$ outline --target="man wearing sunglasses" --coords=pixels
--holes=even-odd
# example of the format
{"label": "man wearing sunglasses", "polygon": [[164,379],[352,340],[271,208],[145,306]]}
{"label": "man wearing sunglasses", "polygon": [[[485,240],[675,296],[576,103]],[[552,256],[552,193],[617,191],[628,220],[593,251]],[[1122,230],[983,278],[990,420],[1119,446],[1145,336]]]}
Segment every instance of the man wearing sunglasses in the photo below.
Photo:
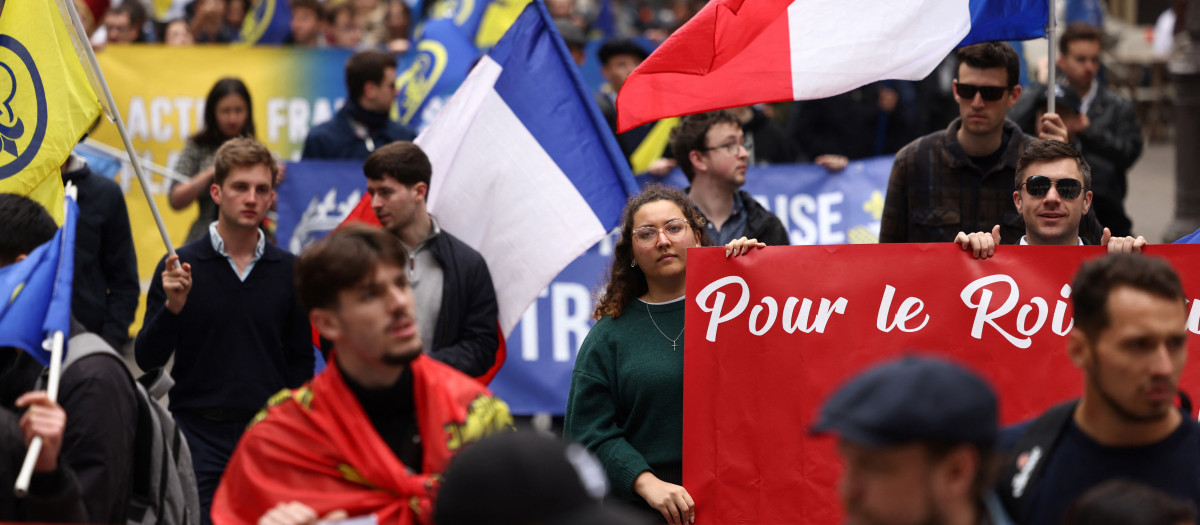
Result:
{"label": "man wearing sunglasses", "polygon": [[[1108,88],[1100,79],[1103,33],[1101,29],[1084,23],[1072,23],[1063,32],[1058,44],[1059,54],[1057,65],[1061,74],[1057,84],[1070,88],[1080,96],[1080,112],[1087,120],[1072,138],[1072,143],[1081,150],[1093,169],[1095,195],[1093,205],[1099,220],[1118,235],[1131,235],[1132,223],[1125,210],[1124,203],[1128,188],[1127,173],[1140,156],[1144,145],[1143,133],[1136,116],[1133,103],[1127,98]],[[1024,129],[1029,131],[1033,126],[1040,101],[1023,99],[1010,110],[1010,118]],[[1044,87],[1037,88],[1044,96]]]}
{"label": "man wearing sunglasses", "polygon": [[741,125],[732,112],[722,110],[713,112],[690,115],[683,118],[673,133],[671,145],[677,162],[692,185],[684,191],[707,221],[706,228],[716,245],[723,245],[742,237],[757,239],[769,245],[789,245],[788,233],[779,218],[765,209],[748,193],[739,189],[745,182],[749,151]]}
{"label": "man wearing sunglasses", "polygon": [[[1090,167],[1079,151],[1071,144],[1053,140],[1040,140],[1031,144],[1021,155],[1018,162],[1013,201],[1025,224],[1026,232],[1020,239],[1020,245],[1074,246],[1086,244],[1079,234],[1081,221],[1088,214],[1093,198]],[[993,255],[997,245],[1001,243],[1001,225],[995,225],[991,232],[959,233],[954,240],[966,251],[971,250],[977,259],[985,259]],[[1140,252],[1146,243],[1144,237],[1112,237],[1109,229],[1105,228],[1101,237],[1101,245],[1107,246],[1110,253]]]}
{"label": "man wearing sunglasses", "polygon": [[[960,115],[946,130],[933,133],[910,143],[897,154],[890,178],[881,225],[880,242],[946,242],[954,239],[958,231],[981,231],[995,224],[1001,224],[1005,237],[1013,242],[1025,232],[1020,215],[1012,208],[1009,197],[1019,155],[1035,137],[1025,135],[1014,123],[1006,121],[1005,114],[1020,97],[1018,56],[1006,43],[988,42],[964,47],[957,51],[957,77],[954,84]],[[1048,113],[1042,119],[1039,136],[1067,141],[1066,128],[1058,114]]]}

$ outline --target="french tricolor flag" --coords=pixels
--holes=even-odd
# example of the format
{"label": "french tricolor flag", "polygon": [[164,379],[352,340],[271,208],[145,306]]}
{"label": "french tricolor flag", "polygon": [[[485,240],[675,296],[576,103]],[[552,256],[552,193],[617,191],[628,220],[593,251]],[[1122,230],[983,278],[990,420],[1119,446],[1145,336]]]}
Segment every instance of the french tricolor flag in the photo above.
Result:
{"label": "french tricolor flag", "polygon": [[438,116],[415,141],[429,157],[433,171],[427,206],[441,226],[480,252],[487,261],[497,295],[501,334],[507,337],[529,305],[561,270],[618,225],[626,199],[638,190],[628,166],[592,98],[542,2],[532,1],[495,47],[481,59]]}
{"label": "french tricolor flag", "polygon": [[1025,40],[1043,36],[1048,17],[1047,0],[712,0],[693,18],[669,38],[628,77],[616,101],[620,132],[663,118],[759,103],[821,98],[840,94],[875,81],[887,79],[918,80],[927,76],[956,46],[995,40]]}

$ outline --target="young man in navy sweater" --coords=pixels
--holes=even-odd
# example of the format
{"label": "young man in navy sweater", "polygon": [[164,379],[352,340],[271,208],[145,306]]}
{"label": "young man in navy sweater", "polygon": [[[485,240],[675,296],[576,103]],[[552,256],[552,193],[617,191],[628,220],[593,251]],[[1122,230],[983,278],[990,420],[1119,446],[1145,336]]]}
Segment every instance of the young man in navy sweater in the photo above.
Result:
{"label": "young man in navy sweater", "polygon": [[148,296],[144,324],[134,346],[138,365],[146,370],[164,366],[174,353],[173,375],[176,382],[169,395],[171,409],[191,449],[205,524],[209,522],[209,506],[225,466],[246,426],[271,395],[284,388],[297,388],[312,376],[314,358],[310,338],[310,326],[295,297],[293,283],[294,256],[267,242],[259,226],[274,199],[278,168],[266,147],[251,138],[236,138],[225,143],[216,153],[215,180],[209,191],[219,208],[218,220],[210,225],[207,235],[179,249],[178,256],[160,260]]}
{"label": "young man in navy sweater", "polygon": [[1015,522],[1025,525],[1048,525],[1061,523],[1069,506],[1092,487],[1115,478],[1145,484],[1176,499],[1200,503],[1200,428],[1193,416],[1174,405],[1181,391],[1180,379],[1188,358],[1188,298],[1178,274],[1164,259],[1136,254],[1112,254],[1082,263],[1072,283],[1073,329],[1067,340],[1067,355],[1083,376],[1083,391],[1079,400],[1057,406],[1035,420],[1002,430],[997,445],[1007,455],[995,487]]}

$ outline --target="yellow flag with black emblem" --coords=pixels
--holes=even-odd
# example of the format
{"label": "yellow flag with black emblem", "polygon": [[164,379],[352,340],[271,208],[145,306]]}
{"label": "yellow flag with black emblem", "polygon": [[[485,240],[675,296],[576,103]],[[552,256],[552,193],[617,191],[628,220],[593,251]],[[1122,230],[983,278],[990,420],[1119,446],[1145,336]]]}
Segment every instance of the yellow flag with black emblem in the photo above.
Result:
{"label": "yellow flag with black emblem", "polygon": [[76,53],[69,29],[54,0],[6,0],[0,12],[0,192],[26,195],[44,206],[61,225],[63,210],[63,186],[59,168],[83,134],[99,115],[101,107]]}

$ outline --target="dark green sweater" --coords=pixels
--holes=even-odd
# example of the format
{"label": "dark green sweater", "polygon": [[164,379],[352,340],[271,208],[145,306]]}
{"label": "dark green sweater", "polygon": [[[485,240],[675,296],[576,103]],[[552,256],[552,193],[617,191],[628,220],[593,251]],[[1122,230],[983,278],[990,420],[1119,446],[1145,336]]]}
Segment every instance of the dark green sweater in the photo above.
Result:
{"label": "dark green sweater", "polygon": [[[614,496],[636,502],[643,501],[632,490],[634,480],[642,472],[648,470],[664,481],[681,485],[683,376],[683,349],[684,299],[662,305],[649,305],[635,298],[618,318],[605,317],[595,324],[583,342],[575,363],[566,411],[565,430],[567,438],[582,444],[597,456],[607,471]],[[670,339],[678,335],[678,351],[673,351]],[[662,333],[656,329],[647,313],[648,307]]]}

